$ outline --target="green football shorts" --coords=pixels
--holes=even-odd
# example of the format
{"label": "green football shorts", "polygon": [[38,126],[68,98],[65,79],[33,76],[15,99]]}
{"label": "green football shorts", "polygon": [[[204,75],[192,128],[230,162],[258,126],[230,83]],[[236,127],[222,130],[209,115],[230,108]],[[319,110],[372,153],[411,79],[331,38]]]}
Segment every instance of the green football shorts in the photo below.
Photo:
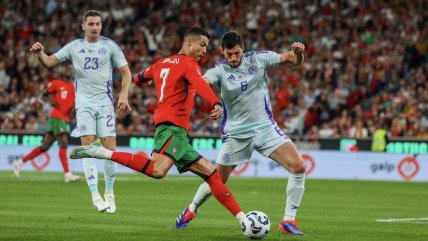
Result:
{"label": "green football shorts", "polygon": [[185,172],[190,165],[203,157],[197,152],[196,152],[190,144],[187,134],[184,128],[173,125],[163,124],[157,126],[154,136],[154,148],[153,152],[165,155],[175,161],[175,165],[180,173]]}
{"label": "green football shorts", "polygon": [[69,133],[70,131],[69,123],[64,120],[55,118],[48,118],[48,122],[49,124],[47,128],[47,132],[52,132],[54,136],[56,136],[61,133]]}

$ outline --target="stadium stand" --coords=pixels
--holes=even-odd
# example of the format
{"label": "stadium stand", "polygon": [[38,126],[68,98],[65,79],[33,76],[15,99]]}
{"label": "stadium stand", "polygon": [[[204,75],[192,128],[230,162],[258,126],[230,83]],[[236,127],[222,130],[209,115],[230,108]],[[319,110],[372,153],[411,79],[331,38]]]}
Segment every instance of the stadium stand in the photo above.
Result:
{"label": "stadium stand", "polygon": [[[40,41],[48,47],[47,52],[52,54],[77,36],[82,36],[80,25],[80,14],[89,9],[99,9],[103,14],[103,35],[113,39],[120,45],[126,55],[133,75],[162,57],[178,52],[183,33],[190,26],[197,25],[206,29],[213,35],[208,54],[201,62],[202,69],[206,70],[222,59],[218,46],[221,35],[229,30],[237,30],[244,36],[245,51],[262,50],[286,51],[295,40],[307,44],[306,60],[302,68],[296,69],[281,67],[271,69],[270,74],[271,101],[278,124],[290,134],[312,138],[325,137],[371,137],[376,129],[385,124],[392,137],[428,138],[428,14],[426,1],[360,1],[356,0],[328,1],[294,0],[290,1],[270,0],[255,0],[248,4],[238,1],[219,0],[123,1],[98,1],[94,3],[77,0],[70,4],[64,0],[41,0],[37,1],[5,1],[0,7],[1,20],[0,25],[0,131],[5,132],[43,132],[46,125],[46,114],[51,108],[36,101],[43,86],[53,79],[60,77],[62,66],[47,70],[40,67],[36,57],[28,52],[31,42]],[[152,88],[141,89],[132,87],[130,96],[133,112],[125,116],[118,115],[117,130],[119,134],[152,135],[154,130],[153,116],[156,100]],[[208,105],[197,98],[191,125],[191,135],[219,135],[218,124],[207,119]]]}

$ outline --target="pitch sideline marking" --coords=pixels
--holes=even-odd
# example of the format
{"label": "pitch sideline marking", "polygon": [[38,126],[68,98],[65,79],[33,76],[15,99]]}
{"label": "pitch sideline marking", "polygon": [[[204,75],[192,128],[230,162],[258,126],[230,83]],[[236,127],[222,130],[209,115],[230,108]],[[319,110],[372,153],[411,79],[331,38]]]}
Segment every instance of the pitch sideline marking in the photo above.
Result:
{"label": "pitch sideline marking", "polygon": [[376,219],[377,222],[396,223],[401,222],[407,223],[422,224],[428,224],[428,222],[417,222],[420,221],[428,221],[428,217],[424,217],[422,218],[399,218],[381,219]]}

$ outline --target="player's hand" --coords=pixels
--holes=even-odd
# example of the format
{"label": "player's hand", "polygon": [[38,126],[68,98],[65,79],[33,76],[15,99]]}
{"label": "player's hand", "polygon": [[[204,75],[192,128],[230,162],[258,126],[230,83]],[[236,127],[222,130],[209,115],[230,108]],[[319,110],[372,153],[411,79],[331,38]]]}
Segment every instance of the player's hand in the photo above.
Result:
{"label": "player's hand", "polygon": [[44,46],[39,42],[35,42],[37,43],[34,43],[30,49],[30,53],[31,52],[35,53],[44,52]]}
{"label": "player's hand", "polygon": [[210,113],[209,118],[214,120],[218,120],[221,117],[222,113],[222,108],[219,104],[215,104],[213,109]]}
{"label": "player's hand", "polygon": [[295,54],[303,53],[305,50],[305,45],[302,43],[298,42],[294,42],[291,46],[292,50]]}
{"label": "player's hand", "polygon": [[119,96],[117,107],[117,111],[122,114],[123,113],[125,114],[131,111],[131,108],[128,102],[128,97],[127,93],[123,93],[121,92]]}
{"label": "player's hand", "polygon": [[133,81],[138,87],[143,88],[148,87],[152,82],[152,80],[147,81],[143,82],[140,82],[139,78],[139,74],[136,74],[133,79]]}

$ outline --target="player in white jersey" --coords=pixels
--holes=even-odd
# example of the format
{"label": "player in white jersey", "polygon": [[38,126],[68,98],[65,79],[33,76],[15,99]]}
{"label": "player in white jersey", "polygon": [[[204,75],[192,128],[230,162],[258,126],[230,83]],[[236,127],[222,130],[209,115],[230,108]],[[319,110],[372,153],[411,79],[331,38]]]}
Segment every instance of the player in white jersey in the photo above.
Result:
{"label": "player in white jersey", "polygon": [[[71,136],[80,137],[82,145],[87,145],[96,141],[97,137],[101,139],[101,144],[106,148],[114,151],[116,146],[115,115],[112,90],[112,67],[118,68],[122,77],[122,88],[118,99],[117,110],[124,113],[131,110],[128,101],[128,91],[131,81],[131,74],[125,56],[119,47],[114,41],[100,35],[102,29],[101,14],[93,9],[84,13],[82,20],[82,29],[85,33],[85,38],[72,41],[54,54],[49,56],[44,52],[44,47],[39,41],[33,44],[30,51],[36,53],[41,64],[48,68],[67,61],[71,61],[73,66],[75,81],[76,96],[75,101],[77,124]],[[116,209],[113,187],[117,163],[106,160],[104,164],[105,191],[103,200],[98,190],[98,174],[94,159],[88,158],[82,161],[87,182],[92,195],[92,202],[98,211],[103,212],[114,213]]]}
{"label": "player in white jersey", "polygon": [[[249,161],[253,151],[257,151],[263,155],[272,159],[289,171],[289,177],[286,191],[287,197],[284,216],[278,227],[284,234],[297,235],[304,235],[299,228],[295,217],[304,192],[305,170],[305,163],[291,139],[279,128],[274,119],[269,97],[267,71],[269,67],[284,64],[294,66],[300,66],[304,59],[303,53],[306,47],[301,43],[293,43],[291,51],[280,54],[270,51],[256,51],[243,53],[243,41],[239,33],[232,31],[223,35],[221,42],[221,49],[226,61],[218,62],[215,67],[207,71],[204,77],[210,84],[219,88],[221,92],[221,99],[223,106],[223,118],[221,122],[221,130],[223,134],[221,151],[215,163],[223,182],[226,182],[236,166]],[[207,185],[201,184],[192,202],[177,219],[176,228],[185,228],[196,215],[200,206],[210,197],[211,193]]]}

